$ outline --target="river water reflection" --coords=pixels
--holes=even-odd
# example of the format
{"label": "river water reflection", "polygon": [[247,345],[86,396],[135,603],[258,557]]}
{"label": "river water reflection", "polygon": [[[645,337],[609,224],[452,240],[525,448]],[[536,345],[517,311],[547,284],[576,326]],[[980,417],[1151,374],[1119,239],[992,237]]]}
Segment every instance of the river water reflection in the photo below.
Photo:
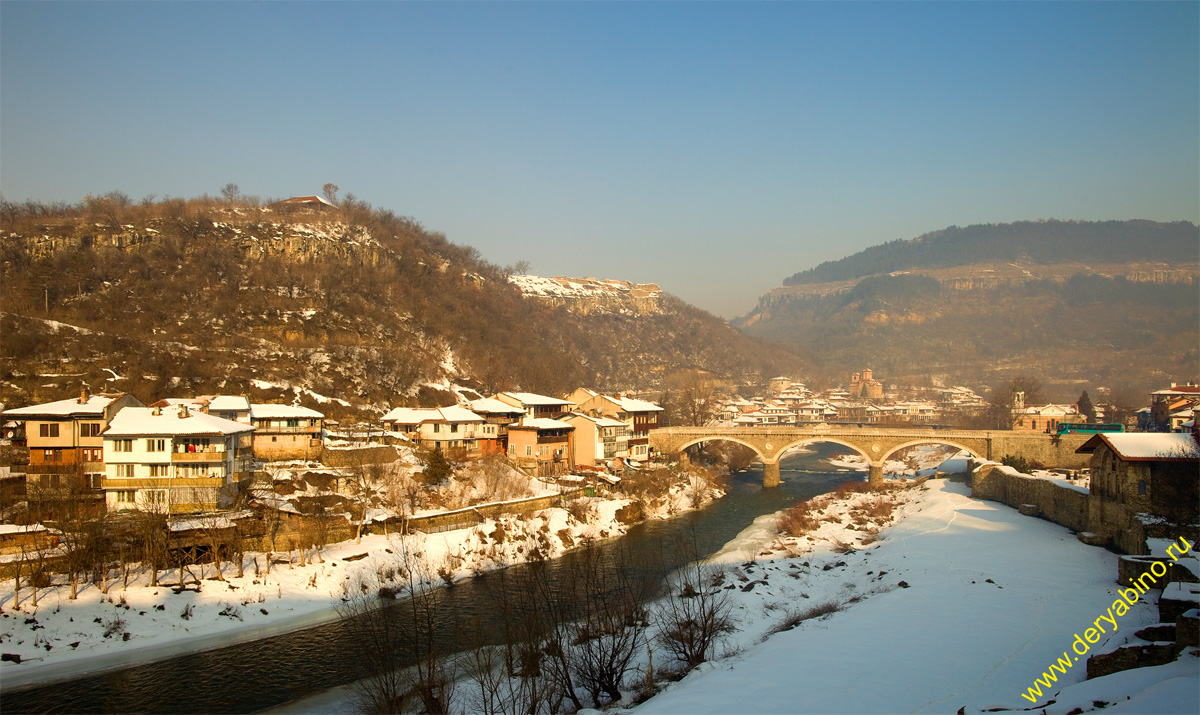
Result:
{"label": "river water reflection", "polygon": [[[3,712],[120,713],[241,713],[259,711],[350,683],[361,677],[356,655],[358,647],[340,623],[336,622],[258,640],[11,693],[3,694]],[[846,449],[833,445],[817,445],[814,450],[785,458],[781,465],[783,483],[776,489],[762,489],[759,467],[734,475],[728,495],[704,509],[664,521],[647,522],[631,528],[626,536],[605,543],[604,548],[627,549],[633,557],[651,554],[660,559],[671,551],[662,547],[682,536],[697,539],[701,554],[713,553],[759,517],[829,490],[849,478],[863,479],[861,474],[831,467],[824,459]],[[465,580],[446,591],[442,609],[449,623],[487,618],[489,578]]]}

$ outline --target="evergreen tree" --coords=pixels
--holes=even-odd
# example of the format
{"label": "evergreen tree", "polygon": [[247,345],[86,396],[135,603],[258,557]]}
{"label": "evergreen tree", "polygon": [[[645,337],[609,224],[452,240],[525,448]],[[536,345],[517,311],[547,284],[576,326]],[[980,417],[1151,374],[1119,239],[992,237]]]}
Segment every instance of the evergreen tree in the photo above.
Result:
{"label": "evergreen tree", "polygon": [[1078,400],[1076,404],[1079,413],[1085,417],[1085,423],[1094,423],[1096,420],[1096,411],[1086,390],[1084,390]]}

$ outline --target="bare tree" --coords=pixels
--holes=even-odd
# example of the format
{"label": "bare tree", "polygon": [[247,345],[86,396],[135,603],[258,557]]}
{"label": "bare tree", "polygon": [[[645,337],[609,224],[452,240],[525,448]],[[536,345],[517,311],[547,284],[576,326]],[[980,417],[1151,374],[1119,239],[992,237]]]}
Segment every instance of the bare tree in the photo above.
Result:
{"label": "bare tree", "polygon": [[361,711],[373,713],[406,713],[405,703],[412,686],[410,679],[400,664],[401,650],[404,635],[397,609],[393,608],[391,593],[383,590],[360,571],[344,587],[344,594],[336,609],[342,621],[359,647],[357,651],[361,666],[366,675],[355,684]]}
{"label": "bare tree", "polygon": [[[405,538],[398,542],[392,562],[377,568],[377,573],[397,573],[400,585],[377,584],[361,579],[348,588],[339,611],[344,621],[362,645],[360,655],[369,668],[370,676],[361,683],[360,696],[366,709],[376,712],[408,712],[415,706],[425,713],[449,713],[455,682],[454,661],[443,652],[439,637],[443,630],[443,614],[440,607],[445,591],[435,587],[435,570],[415,544]],[[399,603],[391,603],[391,597],[400,597]],[[408,646],[406,651],[398,650],[401,645]]]}
{"label": "bare tree", "polygon": [[[670,575],[667,582],[667,595],[656,604],[657,643],[673,655],[689,670],[708,659],[716,644],[724,637],[735,630],[732,615],[732,603],[723,587],[725,574],[719,567],[694,560]],[[693,536],[693,541],[680,540],[676,548],[690,554],[698,553]]]}
{"label": "bare tree", "polygon": [[710,373],[696,369],[683,369],[666,376],[664,383],[666,390],[663,400],[672,420],[676,424],[692,426],[701,426],[707,424],[715,414],[717,405],[716,394],[717,382]]}
{"label": "bare tree", "polygon": [[159,571],[168,567],[168,536],[167,514],[154,511],[140,510],[133,513],[131,517],[134,531],[134,539],[139,548],[142,565],[150,570],[151,578],[150,586],[157,587]]}
{"label": "bare tree", "polygon": [[335,184],[331,182],[325,184],[323,187],[323,193],[326,199],[332,204],[337,204],[337,193],[341,188]]}
{"label": "bare tree", "polygon": [[571,669],[580,686],[587,689],[595,707],[617,702],[621,697],[621,689],[634,657],[645,644],[645,634],[648,626],[646,605],[655,588],[649,578],[639,578],[637,574],[648,574],[649,570],[633,564],[628,551],[620,550],[611,557],[595,546],[589,546],[572,556],[564,590],[571,603],[582,609],[582,615],[571,622],[569,629],[572,644]]}
{"label": "bare tree", "polygon": [[1009,380],[1001,387],[993,391],[986,410],[986,418],[988,426],[994,429],[1011,430],[1021,418],[1023,408],[1028,405],[1039,404],[1043,401],[1041,382],[1035,377],[1021,376]]}

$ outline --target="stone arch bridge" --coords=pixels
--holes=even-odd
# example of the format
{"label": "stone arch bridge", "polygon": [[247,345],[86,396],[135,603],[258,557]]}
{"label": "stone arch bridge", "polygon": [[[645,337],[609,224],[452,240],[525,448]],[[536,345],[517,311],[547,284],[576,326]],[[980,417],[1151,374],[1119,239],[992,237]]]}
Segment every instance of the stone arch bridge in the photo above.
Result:
{"label": "stone arch bridge", "polygon": [[780,479],[780,458],[789,449],[821,442],[831,442],[845,446],[864,456],[869,466],[869,479],[872,484],[881,484],[884,463],[901,449],[920,444],[941,444],[955,447],[981,458],[999,460],[1005,456],[1017,456],[1052,467],[1077,468],[1087,466],[1089,456],[1074,453],[1090,436],[1078,434],[1062,435],[1020,431],[989,431],[921,428],[882,428],[817,424],[812,426],[744,427],[671,427],[652,430],[649,434],[649,444],[662,453],[675,455],[694,445],[712,441],[730,441],[749,447],[761,458],[764,466],[764,487],[778,486]]}

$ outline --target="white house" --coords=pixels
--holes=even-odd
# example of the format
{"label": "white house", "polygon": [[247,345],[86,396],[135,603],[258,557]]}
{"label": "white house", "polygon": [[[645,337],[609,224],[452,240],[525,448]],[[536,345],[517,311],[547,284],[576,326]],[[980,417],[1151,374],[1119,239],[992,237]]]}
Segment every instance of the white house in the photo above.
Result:
{"label": "white house", "polygon": [[106,475],[103,485],[107,507],[112,511],[142,509],[173,513],[199,512],[227,506],[236,490],[237,483],[250,477],[253,458],[253,426],[196,411],[186,404],[169,407],[127,407],[115,415],[102,435]]}
{"label": "white house", "polygon": [[489,446],[498,442],[500,426],[465,408],[455,406],[438,408],[415,408],[399,407],[392,410],[382,418],[382,422],[391,429],[407,436],[413,441],[428,448],[440,451],[463,449],[467,456],[480,456],[489,450]]}

